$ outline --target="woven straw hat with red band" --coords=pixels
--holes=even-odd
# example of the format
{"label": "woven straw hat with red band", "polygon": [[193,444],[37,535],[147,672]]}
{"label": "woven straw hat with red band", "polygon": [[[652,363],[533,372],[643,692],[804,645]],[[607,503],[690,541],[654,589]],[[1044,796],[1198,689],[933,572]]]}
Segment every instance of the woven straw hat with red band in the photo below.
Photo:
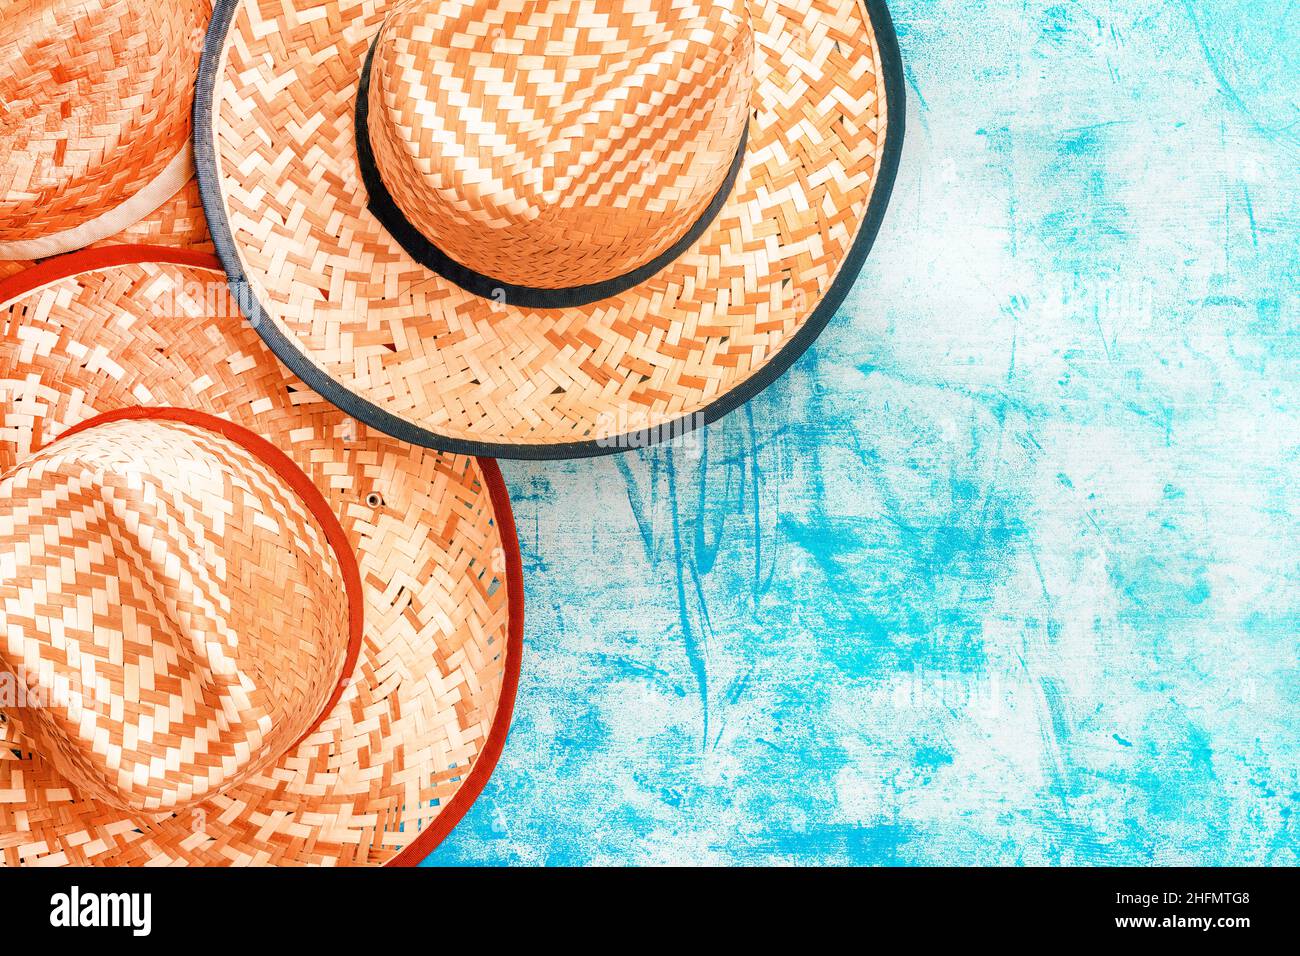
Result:
{"label": "woven straw hat with red band", "polygon": [[368,430],[307,390],[236,315],[214,257],[153,247],[120,247],[63,256],[0,283],[0,863],[14,865],[267,864],[386,864],[419,862],[477,797],[499,754],[509,722],[521,654],[523,595],[517,542],[505,489],[494,462],[421,449]]}
{"label": "woven straw hat with red band", "polygon": [[258,333],[307,384],[361,420],[403,440],[453,451],[521,457],[585,456],[637,445],[711,421],[756,394],[808,347],[847,293],[879,226],[895,173],[903,129],[901,64],[883,0],[645,0],[619,4],[579,0],[218,0],[206,44],[196,103],[195,151],[203,199],[218,252]]}
{"label": "woven straw hat with red band", "polygon": [[193,90],[204,33],[211,15],[211,0],[8,0],[0,17],[0,104],[0,276],[12,274],[35,260],[103,242],[145,241],[181,247],[201,247],[209,241],[193,176],[191,129]]}

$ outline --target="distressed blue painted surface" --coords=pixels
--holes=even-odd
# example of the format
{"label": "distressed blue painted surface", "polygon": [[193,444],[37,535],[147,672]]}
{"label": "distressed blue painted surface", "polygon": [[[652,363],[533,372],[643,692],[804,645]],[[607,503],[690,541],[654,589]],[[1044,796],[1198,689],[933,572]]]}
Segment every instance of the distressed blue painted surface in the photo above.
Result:
{"label": "distressed blue painted surface", "polygon": [[1300,5],[1239,0],[1146,0],[1130,2],[901,0],[892,4],[908,69],[909,138],[892,207],[856,292],[820,341],[774,388],[705,433],[705,444],[568,464],[503,464],[519,520],[528,584],[527,652],[517,714],[504,759],[480,801],[430,863],[1296,864],[1300,804],[1297,645],[1300,616],[1300,316],[1296,307],[1300,216]]}

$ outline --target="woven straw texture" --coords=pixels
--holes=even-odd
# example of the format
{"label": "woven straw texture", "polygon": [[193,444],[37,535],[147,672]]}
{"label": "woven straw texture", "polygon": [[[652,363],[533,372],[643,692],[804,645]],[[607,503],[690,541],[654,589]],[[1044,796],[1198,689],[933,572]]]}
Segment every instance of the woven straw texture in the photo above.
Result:
{"label": "woven straw texture", "polygon": [[151,244],[212,252],[213,248],[202,206],[197,179],[191,177],[183,188],[150,215],[109,238],[92,244],[89,248],[101,248],[128,243]]}
{"label": "woven straw texture", "polygon": [[[830,288],[864,224],[879,175],[887,132],[884,70],[864,0],[755,0],[747,5],[753,55],[749,144],[736,187],[715,221],[688,253],[640,286],[589,306],[539,311],[471,295],[414,262],[371,215],[357,169],[352,110],[365,55],[394,4],[372,0],[222,0],[216,17],[231,16],[224,43],[200,82],[212,84],[212,127],[198,129],[199,174],[218,246],[231,272],[243,272],[272,326],[263,332],[284,358],[307,373],[313,368],[361,400],[349,406],[372,421],[401,422],[404,435],[429,444],[451,441],[508,455],[520,448],[596,441],[679,419],[705,408],[753,379],[794,338]],[[580,16],[581,0],[538,4],[513,2],[460,4],[466,23],[491,23],[490,9],[518,17],[538,7]],[[649,3],[622,5],[608,33],[618,38],[632,32]],[[681,1],[670,6],[683,18],[711,16],[701,8]]]}
{"label": "woven straw texture", "polygon": [[6,105],[0,117],[0,242],[22,240],[76,227],[121,203],[153,180],[184,147],[191,130],[190,108],[203,31],[212,10],[207,0],[8,0],[0,20],[0,101]]}
{"label": "woven straw texture", "polygon": [[250,776],[304,735],[336,686],[348,645],[349,617],[339,561],[306,505],[275,472],[246,449],[211,430],[179,422],[127,421],[102,424],[54,443],[0,477],[0,589],[6,633],[0,640],[0,661],[42,695],[43,705],[15,713],[23,734],[83,795],[120,810],[152,812],[189,806]]}
{"label": "woven straw texture", "polygon": [[599,3],[494,5],[405,0],[386,21],[375,46],[369,97],[370,137],[380,175],[406,217],[441,250],[472,270],[512,284],[555,289],[593,283],[628,273],[659,255],[692,227],[722,184],[745,129],[752,78],[752,43],[744,0],[693,7],[676,0],[657,0],[638,9]]}
{"label": "woven straw texture", "polygon": [[[499,515],[479,461],[401,445],[350,420],[294,380],[238,316],[213,259],[202,266],[158,263],[124,264],[103,251],[69,258],[101,264],[69,278],[54,277],[0,307],[0,469],[8,473],[72,425],[104,412],[134,406],[175,406],[219,416],[257,433],[288,454],[324,494],[354,550],[364,591],[365,630],[356,667],[336,707],[300,744],[229,790],[178,812],[155,815],[124,812],[81,793],[24,733],[25,718],[0,724],[10,749],[0,750],[0,861],[9,864],[380,864],[405,861],[403,848],[428,852],[419,836],[439,834],[439,819],[464,787],[482,786],[477,764],[508,716],[518,661],[523,598],[517,590],[517,550],[507,509]],[[337,611],[321,606],[322,627]]]}
{"label": "woven straw texture", "polygon": [[[86,248],[106,248],[127,243],[137,243],[208,252],[214,251],[199,193],[198,180],[192,177],[175,195],[152,213],[111,237],[89,244]],[[22,272],[35,263],[31,260],[0,260],[0,279]]]}

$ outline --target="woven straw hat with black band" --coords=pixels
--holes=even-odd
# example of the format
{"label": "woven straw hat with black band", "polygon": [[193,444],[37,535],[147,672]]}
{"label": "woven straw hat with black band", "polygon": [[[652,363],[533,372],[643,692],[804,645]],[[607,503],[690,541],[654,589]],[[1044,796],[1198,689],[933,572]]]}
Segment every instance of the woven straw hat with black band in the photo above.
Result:
{"label": "woven straw hat with black band", "polygon": [[674,435],[729,412],[768,385],[809,346],[846,295],[879,227],[896,170],[903,130],[901,67],[891,22],[882,0],[642,0],[620,4],[583,0],[218,0],[203,57],[195,106],[195,151],[202,196],[218,253],[249,319],[271,348],[305,383],[357,418],[400,440],[462,453],[538,458],[600,454]]}
{"label": "woven straw hat with black band", "polygon": [[0,277],[23,269],[34,260],[105,242],[146,241],[180,247],[202,247],[208,239],[193,174],[191,123],[193,95],[203,37],[211,15],[211,0],[7,0],[0,18],[0,202]]}
{"label": "woven straw hat with black band", "polygon": [[416,448],[359,425],[296,380],[237,315],[214,256],[154,247],[120,247],[71,253],[0,282],[0,835],[0,865],[417,864],[455,824],[481,790],[502,749],[512,709],[522,650],[522,572],[508,497],[494,462]]}

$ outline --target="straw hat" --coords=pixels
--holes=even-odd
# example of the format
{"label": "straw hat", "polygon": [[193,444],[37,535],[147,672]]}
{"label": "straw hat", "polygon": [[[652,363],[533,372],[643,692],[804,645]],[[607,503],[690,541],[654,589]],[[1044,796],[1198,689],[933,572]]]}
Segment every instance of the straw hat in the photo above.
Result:
{"label": "straw hat", "polygon": [[[92,243],[84,248],[92,249],[125,244],[148,244],[210,252],[214,252],[199,196],[197,180],[191,177],[179,191],[146,217],[107,238]],[[0,260],[0,280],[36,265],[36,260]]]}
{"label": "straw hat", "polygon": [[211,13],[211,0],[7,0],[0,25],[0,149],[0,261],[33,260],[77,249],[115,235],[158,212],[156,227],[146,233],[160,242],[203,225],[195,204],[186,211],[166,208],[192,177],[191,106],[203,35]]}
{"label": "straw hat", "polygon": [[503,745],[517,683],[522,633],[522,578],[509,502],[495,463],[420,449],[366,431],[295,380],[235,314],[213,256],[148,247],[122,247],[63,256],[0,283],[0,841],[0,864],[397,864],[418,862],[451,828],[482,789]]}
{"label": "straw hat", "polygon": [[306,383],[361,420],[403,440],[460,452],[536,458],[598,454],[678,433],[718,417],[759,392],[807,348],[847,293],[879,226],[896,168],[902,133],[901,65],[889,17],[882,0],[645,0],[616,4],[584,0],[217,0],[200,70],[195,147],[202,197],[219,254],[258,333]]}

